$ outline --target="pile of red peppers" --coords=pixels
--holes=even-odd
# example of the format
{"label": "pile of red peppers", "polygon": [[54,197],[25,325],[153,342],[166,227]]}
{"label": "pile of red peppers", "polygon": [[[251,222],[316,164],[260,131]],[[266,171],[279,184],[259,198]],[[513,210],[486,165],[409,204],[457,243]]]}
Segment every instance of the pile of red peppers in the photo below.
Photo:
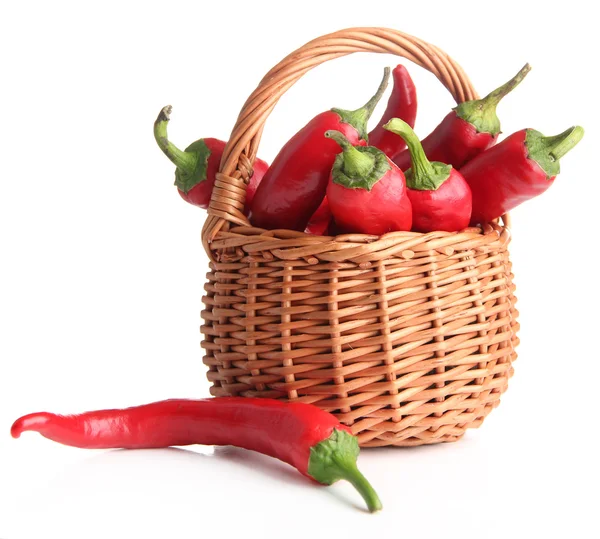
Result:
{"label": "pile of red peppers", "polygon": [[[435,231],[458,232],[470,226],[482,226],[548,189],[560,170],[559,160],[582,139],[583,129],[577,125],[556,136],[544,136],[534,129],[523,129],[498,142],[501,129],[496,109],[501,100],[521,82],[531,69],[527,63],[513,78],[483,98],[462,103],[449,112],[428,136],[421,141],[413,131],[417,115],[417,95],[414,83],[405,67],[399,64],[392,72],[393,86],[384,114],[376,126],[368,132],[369,119],[386,89],[390,71],[387,67],[377,92],[363,106],[355,110],[332,109],[318,114],[284,144],[270,166],[257,158],[246,194],[245,212],[253,226],[265,229],[287,229],[318,235],[361,233],[379,236],[392,231],[430,232]],[[207,208],[225,143],[213,138],[200,139],[181,152],[168,140],[166,127],[171,109],[166,107],[161,110],[154,127],[155,141],[176,166],[176,185],[181,196],[191,204]]]}

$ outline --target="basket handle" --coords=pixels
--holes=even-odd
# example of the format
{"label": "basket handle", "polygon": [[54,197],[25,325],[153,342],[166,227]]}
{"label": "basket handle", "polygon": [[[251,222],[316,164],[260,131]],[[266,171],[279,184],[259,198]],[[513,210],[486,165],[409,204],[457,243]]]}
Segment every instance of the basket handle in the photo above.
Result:
{"label": "basket handle", "polygon": [[286,57],[267,73],[243,106],[224,151],[219,172],[216,177],[206,220],[202,234],[203,242],[209,253],[208,245],[218,232],[231,224],[250,226],[248,219],[243,214],[246,187],[252,168],[266,120],[282,95],[309,70],[325,62],[356,52],[389,53],[403,57],[428,70],[437,77],[452,95],[457,103],[474,99],[478,97],[462,68],[439,48],[415,37],[393,29],[371,27],[341,30],[312,40]]}

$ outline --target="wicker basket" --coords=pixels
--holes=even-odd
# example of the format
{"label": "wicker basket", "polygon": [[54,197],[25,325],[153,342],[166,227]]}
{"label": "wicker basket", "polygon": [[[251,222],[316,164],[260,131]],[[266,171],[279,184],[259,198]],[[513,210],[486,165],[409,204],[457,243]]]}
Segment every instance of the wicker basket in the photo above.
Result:
{"label": "wicker basket", "polygon": [[455,233],[439,232],[428,233],[398,232],[379,237],[358,234],[324,238],[286,230],[268,231],[251,227],[243,213],[246,186],[266,119],[283,93],[306,72],[323,62],[355,52],[391,53],[406,58],[434,73],[458,102],[478,97],[461,68],[440,49],[399,31],[381,28],[355,28],[338,32],[313,40],[284,59],[265,76],[243,107],[226,148],[201,238],[211,260],[203,312],[204,357],[213,396],[267,397],[312,403],[335,414],[358,435],[361,446],[404,446],[456,441],[469,428],[478,427],[498,402],[513,371],[518,325],[508,248],[510,237],[508,219]]}

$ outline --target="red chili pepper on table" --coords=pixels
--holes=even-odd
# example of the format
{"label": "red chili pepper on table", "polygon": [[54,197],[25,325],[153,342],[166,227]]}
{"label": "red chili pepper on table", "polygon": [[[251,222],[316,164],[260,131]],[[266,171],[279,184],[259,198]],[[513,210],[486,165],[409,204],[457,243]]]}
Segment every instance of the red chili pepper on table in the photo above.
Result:
{"label": "red chili pepper on table", "polygon": [[482,153],[464,166],[460,171],[472,190],[473,202],[471,223],[475,225],[484,223],[495,219],[517,207],[522,203],[544,192],[551,186],[560,170],[559,160],[579,142],[584,135],[583,127],[575,126],[556,136],[545,137],[538,130],[526,129],[514,133],[498,144]]}
{"label": "red chili pepper on table", "polygon": [[398,65],[392,72],[392,76],[394,83],[392,91],[388,101],[387,107],[377,126],[369,133],[368,144],[377,147],[393,160],[406,146],[403,139],[384,129],[384,125],[392,119],[397,118],[401,119],[414,128],[417,112],[417,98],[415,85],[406,68],[402,65]]}
{"label": "red chili pepper on table", "polygon": [[348,111],[335,108],[317,115],[285,144],[276,157],[264,177],[256,193],[249,217],[252,224],[257,227],[269,229],[287,229],[304,231],[311,217],[322,202],[326,192],[329,173],[339,149],[335,142],[323,139],[325,131],[334,129],[340,131],[354,144],[367,140],[367,123],[374,109],[385,90],[390,70],[386,67],[383,79],[376,94],[362,107],[354,111]]}
{"label": "red chili pepper on table", "polygon": [[[500,121],[496,113],[497,106],[504,96],[513,90],[525,77],[531,68],[527,63],[511,80],[481,99],[464,102],[455,107],[442,121],[422,142],[427,158],[433,161],[449,164],[458,169],[471,159],[495,143],[501,131],[500,126]],[[407,170],[411,165],[410,153],[406,149],[393,160],[402,170]]]}
{"label": "red chili pepper on table", "polygon": [[384,126],[390,133],[403,138],[406,142],[411,155],[412,165],[405,173],[408,194],[412,207],[413,230],[418,232],[443,231],[453,232],[461,230],[468,226],[471,218],[472,200],[471,190],[460,172],[449,165],[442,163],[429,161],[417,136],[408,124],[400,119],[393,119]]}
{"label": "red chili pepper on table", "polygon": [[[172,109],[170,105],[161,110],[154,124],[154,136],[163,153],[176,165],[175,183],[182,198],[191,204],[206,209],[210,203],[211,195],[222,156],[226,143],[218,139],[210,138],[199,139],[187,147],[184,152],[180,150],[168,140],[167,127]],[[257,158],[254,163],[253,170],[246,192],[245,213],[247,214],[257,188],[268,168],[268,164],[262,160]]]}
{"label": "red chili pepper on table", "polygon": [[58,415],[44,412],[31,414],[21,417],[12,425],[11,434],[16,439],[25,431],[34,431],[53,441],[69,446],[92,449],[124,448],[128,449],[159,448],[197,444],[210,445],[231,445],[259,452],[286,462],[308,477],[328,486],[339,480],[348,480],[361,494],[371,512],[381,509],[382,505],[375,491],[355,465],[359,450],[357,438],[331,414],[309,404],[284,402],[263,398],[221,397],[221,398],[197,400],[174,399],[123,409],[102,410],[73,415]]}
{"label": "red chili pepper on table", "polygon": [[412,221],[412,210],[406,187],[404,174],[380,149],[370,146],[354,146],[339,131],[326,131],[325,136],[335,141],[343,150],[336,158],[330,174],[330,180],[327,190],[327,198],[337,226],[341,229],[359,233],[380,235],[393,231],[410,230]]}

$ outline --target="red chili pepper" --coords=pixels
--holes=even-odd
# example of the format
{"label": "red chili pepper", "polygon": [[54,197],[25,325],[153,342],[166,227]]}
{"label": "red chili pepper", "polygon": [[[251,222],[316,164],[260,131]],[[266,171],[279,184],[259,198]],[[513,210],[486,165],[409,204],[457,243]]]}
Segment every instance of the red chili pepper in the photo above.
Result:
{"label": "red chili pepper", "polygon": [[406,146],[403,139],[386,130],[383,126],[389,121],[394,118],[399,118],[414,128],[417,112],[417,98],[415,85],[406,68],[402,65],[398,65],[392,72],[394,84],[386,109],[381,119],[377,125],[369,134],[368,141],[370,145],[378,148],[393,160]]}
{"label": "red chili pepper", "polygon": [[250,221],[257,227],[269,229],[287,229],[304,231],[309,220],[321,203],[326,192],[329,173],[339,148],[333,141],[323,140],[325,131],[334,129],[340,131],[353,143],[368,139],[366,128],[368,120],[386,88],[390,70],[386,67],[383,79],[376,94],[360,109],[353,111],[335,109],[319,114],[298,132],[283,146],[265,175],[256,193],[250,213]]}
{"label": "red chili pepper", "polygon": [[583,127],[575,126],[556,136],[545,137],[538,131],[531,129],[525,129],[512,134],[500,143],[482,153],[462,168],[461,172],[471,188],[473,197],[472,224],[481,224],[495,219],[517,207],[522,203],[546,191],[552,184],[560,169],[559,160],[580,141],[584,133]]}
{"label": "red chili pepper", "polygon": [[[462,103],[453,109],[442,121],[422,142],[427,157],[431,160],[449,164],[458,169],[471,159],[495,143],[500,132],[500,121],[496,113],[496,108],[501,99],[515,88],[524,78],[531,68],[527,63],[515,77],[482,99],[469,101]],[[410,153],[406,149],[393,160],[402,170],[407,170],[411,165]]]}
{"label": "red chili pepper", "polygon": [[380,149],[370,146],[354,146],[339,131],[326,131],[325,136],[335,141],[343,150],[336,158],[330,174],[327,196],[336,225],[341,229],[359,233],[380,235],[393,231],[410,230],[412,221],[412,210],[406,187],[404,174]]}
{"label": "red chili pepper", "polygon": [[401,136],[406,142],[412,159],[412,166],[405,174],[408,196],[411,202],[413,215],[412,229],[419,232],[442,231],[452,232],[462,230],[468,226],[471,218],[472,196],[469,186],[461,174],[450,165],[438,162],[430,162],[425,155],[423,148],[417,136],[408,124],[400,119],[393,119],[384,126],[391,133]]}
{"label": "red chili pepper", "polygon": [[327,231],[332,220],[332,216],[327,197],[324,197],[322,203],[310,219],[305,230],[305,233],[316,235],[324,235]]}
{"label": "red chili pepper", "polygon": [[213,445],[231,445],[259,452],[281,460],[295,467],[304,475],[328,486],[341,479],[348,480],[364,498],[371,512],[381,509],[381,503],[375,491],[355,465],[359,450],[357,438],[331,414],[309,404],[284,402],[263,398],[222,397],[213,399],[194,400],[174,399],[123,409],[102,410],[66,416],[43,412],[30,414],[20,418],[12,425],[11,434],[16,439],[25,431],[36,431],[51,440],[69,446],[94,449],[123,448],[127,449],[158,448],[198,444]]}
{"label": "red chili pepper", "polygon": [[[154,124],[154,136],[160,148],[165,154],[176,166],[175,183],[182,198],[191,204],[206,209],[209,205],[212,191],[220,164],[221,159],[226,142],[212,138],[199,139],[187,147],[185,151],[180,150],[168,140],[167,131],[167,125],[170,119],[171,106],[166,106],[161,110]],[[254,164],[253,171],[246,191],[245,212],[247,214],[258,186],[268,169],[268,164],[262,160],[257,158]]]}

